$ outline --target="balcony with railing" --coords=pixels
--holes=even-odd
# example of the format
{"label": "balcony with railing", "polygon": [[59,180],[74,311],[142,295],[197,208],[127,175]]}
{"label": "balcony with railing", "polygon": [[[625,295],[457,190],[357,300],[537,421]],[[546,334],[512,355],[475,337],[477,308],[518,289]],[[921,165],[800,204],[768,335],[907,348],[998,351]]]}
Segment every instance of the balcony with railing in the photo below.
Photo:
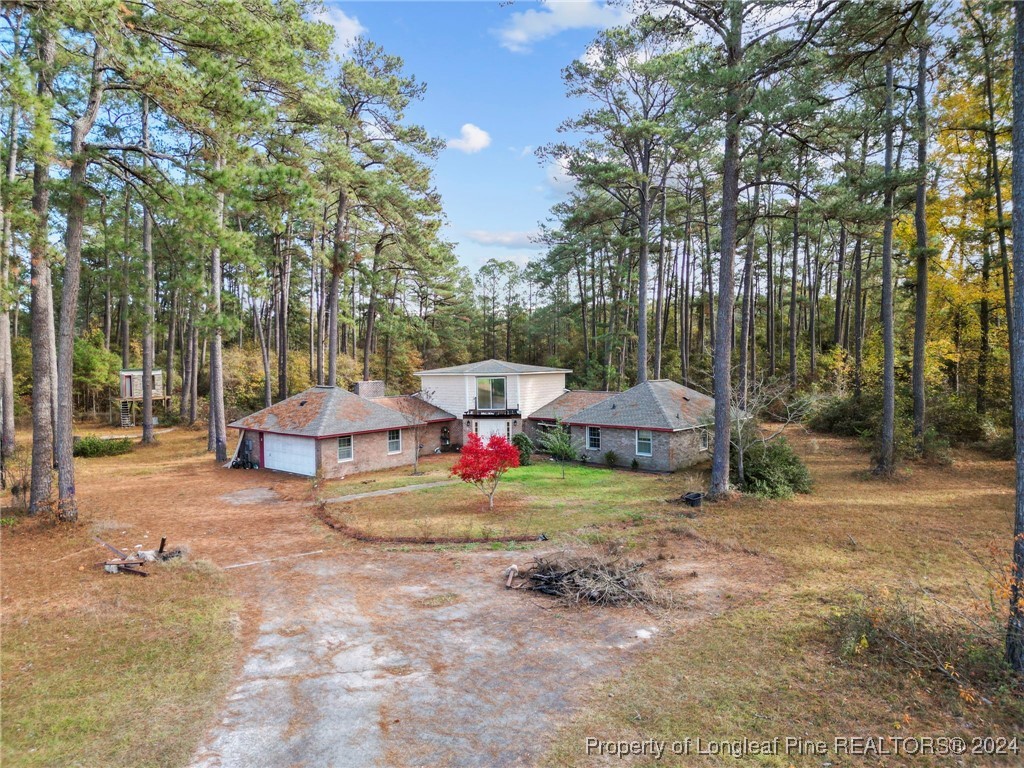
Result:
{"label": "balcony with railing", "polygon": [[518,403],[513,407],[508,407],[508,403],[491,401],[489,408],[481,408],[479,402],[479,398],[474,398],[472,407],[466,410],[464,414],[465,417],[509,418],[520,418],[520,409]]}

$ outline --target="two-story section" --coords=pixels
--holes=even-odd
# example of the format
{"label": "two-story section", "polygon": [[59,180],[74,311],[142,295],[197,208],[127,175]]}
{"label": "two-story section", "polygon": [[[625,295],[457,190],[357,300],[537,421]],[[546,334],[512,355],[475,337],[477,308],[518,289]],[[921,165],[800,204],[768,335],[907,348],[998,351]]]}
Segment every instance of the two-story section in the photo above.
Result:
{"label": "two-story section", "polygon": [[439,408],[459,417],[459,433],[452,436],[454,441],[463,442],[467,434],[474,432],[486,441],[491,435],[496,434],[510,438],[522,430],[524,419],[565,392],[565,379],[568,369],[529,365],[492,359],[468,364],[417,372],[421,385],[421,396]]}

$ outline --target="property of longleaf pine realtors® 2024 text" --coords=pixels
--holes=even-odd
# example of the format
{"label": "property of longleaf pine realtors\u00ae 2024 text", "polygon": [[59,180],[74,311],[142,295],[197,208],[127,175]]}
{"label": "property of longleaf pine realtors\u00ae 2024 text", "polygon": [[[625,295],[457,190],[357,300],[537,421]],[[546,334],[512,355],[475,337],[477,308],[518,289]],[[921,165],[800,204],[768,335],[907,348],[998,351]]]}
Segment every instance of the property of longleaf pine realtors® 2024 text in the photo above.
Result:
{"label": "property of longleaf pine realtors\u00ae 2024 text", "polygon": [[794,737],[778,737],[766,740],[755,739],[719,740],[690,737],[671,741],[652,739],[625,741],[604,741],[591,737],[585,739],[586,754],[618,757],[651,756],[660,760],[664,755],[685,756],[725,756],[738,758],[757,755],[812,756],[842,755],[871,757],[904,755],[911,756],[976,755],[1020,755],[1018,737],[965,739],[960,737],[835,736],[832,740],[811,740]]}

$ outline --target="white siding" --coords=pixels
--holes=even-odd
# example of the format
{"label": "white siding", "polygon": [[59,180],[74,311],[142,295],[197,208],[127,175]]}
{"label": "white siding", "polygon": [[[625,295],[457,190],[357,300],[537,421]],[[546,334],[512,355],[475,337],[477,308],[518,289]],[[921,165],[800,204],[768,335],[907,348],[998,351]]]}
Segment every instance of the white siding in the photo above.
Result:
{"label": "white siding", "polygon": [[521,384],[523,377],[516,375],[506,375],[506,394],[507,406],[510,410],[520,405],[521,391]]}
{"label": "white siding", "polygon": [[519,402],[522,417],[527,418],[534,412],[558,397],[565,391],[565,373],[554,373],[532,374],[519,377],[521,382],[521,389]]}
{"label": "white siding", "polygon": [[[565,392],[565,373],[550,373],[521,375],[515,374],[494,374],[506,378],[506,400],[509,408],[519,407],[523,419]],[[429,393],[429,401],[459,418],[475,405],[477,374],[455,375],[435,375],[425,374],[420,376],[422,391]]]}
{"label": "white siding", "polygon": [[428,395],[428,400],[435,405],[457,417],[461,417],[464,412],[472,405],[472,396],[467,394],[470,385],[475,387],[475,377],[444,375],[424,375],[420,377],[422,391]]}

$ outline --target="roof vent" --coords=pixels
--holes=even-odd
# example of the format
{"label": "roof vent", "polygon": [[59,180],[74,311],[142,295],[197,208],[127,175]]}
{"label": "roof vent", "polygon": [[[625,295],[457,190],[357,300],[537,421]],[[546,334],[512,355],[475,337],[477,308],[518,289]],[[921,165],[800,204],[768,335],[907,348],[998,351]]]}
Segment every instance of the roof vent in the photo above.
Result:
{"label": "roof vent", "polygon": [[299,406],[301,407],[306,405],[308,401],[307,400],[303,400],[299,402]]}
{"label": "roof vent", "polygon": [[616,408],[616,404],[613,402],[611,405],[611,409],[614,410]]}

